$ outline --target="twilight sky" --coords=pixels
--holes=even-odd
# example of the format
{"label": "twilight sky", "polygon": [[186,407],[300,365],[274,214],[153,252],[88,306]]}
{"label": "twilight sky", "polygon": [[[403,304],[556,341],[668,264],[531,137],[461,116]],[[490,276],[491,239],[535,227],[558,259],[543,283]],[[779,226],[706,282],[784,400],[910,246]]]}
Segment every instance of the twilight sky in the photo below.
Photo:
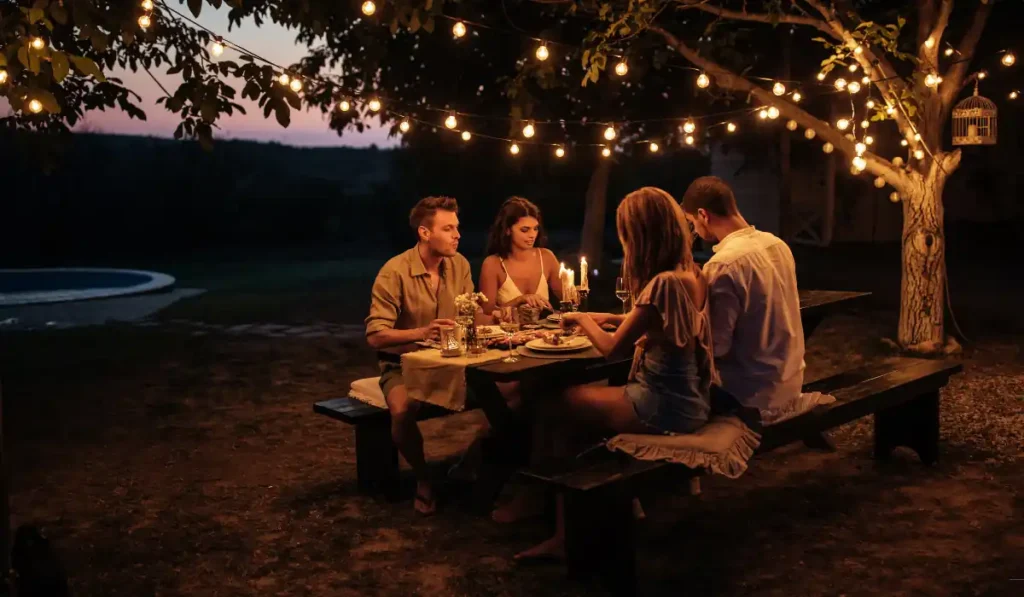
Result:
{"label": "twilight sky", "polygon": [[[246,115],[237,114],[217,120],[221,129],[215,131],[216,138],[244,139],[275,142],[296,146],[367,146],[373,144],[380,146],[392,146],[397,144],[397,139],[388,139],[386,130],[377,129],[362,133],[348,132],[342,138],[330,129],[319,111],[293,111],[290,126],[283,129],[272,116],[267,120],[254,101],[239,99],[238,103],[246,107]],[[147,112],[148,121],[132,120],[120,111],[90,111],[83,126],[95,133],[124,134],[171,137],[178,122],[177,117],[154,103],[163,93],[144,71],[136,72],[115,71],[107,74],[122,78],[127,86],[142,97],[141,107]],[[250,24],[228,31],[227,9],[216,10],[204,3],[201,15],[197,20],[214,32],[278,64],[287,65],[298,61],[304,54],[304,47],[296,45],[294,33],[268,22],[258,28]],[[164,74],[169,67],[165,66],[152,72],[172,93],[178,84],[176,77]],[[225,59],[237,60],[238,53],[229,49],[223,54]],[[233,85],[240,93],[242,85]]]}

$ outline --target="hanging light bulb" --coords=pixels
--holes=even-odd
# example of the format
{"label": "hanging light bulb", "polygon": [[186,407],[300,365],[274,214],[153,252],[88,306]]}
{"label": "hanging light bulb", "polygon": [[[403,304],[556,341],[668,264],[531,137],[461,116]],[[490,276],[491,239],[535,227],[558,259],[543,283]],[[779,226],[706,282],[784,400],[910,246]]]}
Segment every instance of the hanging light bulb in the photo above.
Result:
{"label": "hanging light bulb", "polygon": [[606,140],[610,141],[616,139],[616,132],[613,126],[608,126],[604,131],[603,135]]}
{"label": "hanging light bulb", "polygon": [[778,118],[780,116],[780,112],[776,106],[772,106],[768,108],[768,117],[773,120]]}
{"label": "hanging light bulb", "polygon": [[874,180],[874,184],[876,188],[880,188],[878,189],[884,188],[885,184],[885,180],[883,177],[879,176]]}
{"label": "hanging light bulb", "polygon": [[36,36],[31,39],[30,45],[32,49],[38,50],[42,50],[46,45],[44,40],[40,37]]}
{"label": "hanging light bulb", "polygon": [[0,69],[0,84],[2,84],[6,82],[8,78],[8,74],[6,70],[2,69]]}
{"label": "hanging light bulb", "polygon": [[852,142],[856,142],[856,136],[852,133],[848,133],[844,135],[845,136],[843,137]]}
{"label": "hanging light bulb", "polygon": [[861,85],[858,81],[849,82],[848,89],[851,94],[857,94],[861,89]]}
{"label": "hanging light bulb", "polygon": [[376,4],[371,0],[367,0],[362,4],[361,9],[364,15],[368,16],[372,16],[376,11]]}
{"label": "hanging light bulb", "polygon": [[458,126],[458,122],[454,114],[450,114],[444,121],[445,126],[449,129],[454,129]]}
{"label": "hanging light bulb", "polygon": [[607,147],[604,147],[601,152],[602,156],[606,158],[611,156],[611,149]]}
{"label": "hanging light bulb", "polygon": [[401,132],[405,133],[409,131],[411,126],[408,120],[402,120],[399,125],[399,128]]}
{"label": "hanging light bulb", "polygon": [[871,99],[870,99],[865,103],[866,108],[870,110],[871,109],[875,108],[875,102]]}
{"label": "hanging light bulb", "polygon": [[351,109],[351,105],[349,101],[345,100],[342,100],[338,105],[338,109],[343,112],[347,112]]}
{"label": "hanging light bulb", "polygon": [[517,143],[513,143],[509,148],[509,152],[513,155],[518,155],[520,152],[520,148]]}
{"label": "hanging light bulb", "polygon": [[43,109],[43,105],[38,99],[33,99],[29,102],[28,107],[31,112],[36,114],[40,113]]}
{"label": "hanging light bulb", "polygon": [[278,78],[278,82],[282,85],[287,85],[289,84],[291,80],[290,76],[286,73],[282,73]]}
{"label": "hanging light bulb", "polygon": [[834,146],[830,143],[826,142],[822,147],[823,152],[827,154],[831,154],[834,150]]}
{"label": "hanging light bulb", "polygon": [[624,59],[616,64],[615,69],[615,73],[619,76],[625,76],[629,71],[628,65]]}
{"label": "hanging light bulb", "polygon": [[854,63],[855,64],[850,64],[848,68],[849,72],[854,73],[858,70],[858,65]]}
{"label": "hanging light bulb", "polygon": [[921,141],[921,137],[920,133],[915,133],[913,138],[914,138],[915,141]]}
{"label": "hanging light bulb", "polygon": [[139,27],[144,30],[148,29],[152,23],[152,18],[148,15],[142,15],[137,20]]}
{"label": "hanging light bulb", "polygon": [[535,134],[535,129],[532,123],[528,123],[523,127],[522,132],[524,138],[532,138]]}
{"label": "hanging light bulb", "polygon": [[211,43],[210,52],[213,56],[218,57],[224,53],[225,47],[221,40],[218,39]]}
{"label": "hanging light bulb", "polygon": [[901,141],[900,143],[902,147],[906,147],[910,144],[909,143],[907,139],[901,139]]}
{"label": "hanging light bulb", "polygon": [[777,96],[783,96],[786,92],[786,86],[781,82],[775,82],[772,89],[773,93]]}
{"label": "hanging light bulb", "polygon": [[939,83],[939,79],[936,75],[932,73],[928,73],[925,78],[924,82],[927,87],[933,88],[937,87]]}
{"label": "hanging light bulb", "polygon": [[472,137],[471,133],[468,131],[463,131],[461,134],[461,139],[464,141],[468,142]]}
{"label": "hanging light bulb", "polygon": [[461,38],[465,36],[467,32],[466,26],[463,22],[459,21],[454,24],[452,30],[454,37]]}
{"label": "hanging light bulb", "polygon": [[861,45],[857,45],[854,49],[854,54],[859,55],[863,53],[863,48]]}
{"label": "hanging light bulb", "polygon": [[556,148],[554,153],[557,158],[563,158],[565,155],[565,151],[563,147],[560,146]]}
{"label": "hanging light bulb", "polygon": [[651,142],[649,145],[649,151],[652,153],[657,153],[660,148],[657,142]]}
{"label": "hanging light bulb", "polygon": [[709,76],[702,72],[697,78],[696,83],[699,88],[703,89],[708,88],[711,82]]}
{"label": "hanging light bulb", "polygon": [[795,120],[789,120],[786,125],[786,128],[791,131],[796,131],[799,125],[798,124]]}
{"label": "hanging light bulb", "polygon": [[816,136],[816,131],[813,129],[806,129],[804,133],[805,138],[809,140],[813,140]]}
{"label": "hanging light bulb", "polygon": [[844,131],[848,129],[850,125],[850,120],[843,118],[836,121],[836,126],[839,130]]}
{"label": "hanging light bulb", "polygon": [[535,54],[537,59],[541,61],[547,60],[550,54],[545,44],[542,43],[537,49]]}
{"label": "hanging light bulb", "polygon": [[373,98],[368,103],[368,107],[372,112],[376,112],[381,111],[382,105],[379,99]]}
{"label": "hanging light bulb", "polygon": [[892,162],[894,166],[899,167],[903,166],[904,162],[903,158],[899,156],[897,156],[893,158]]}
{"label": "hanging light bulb", "polygon": [[758,113],[759,118],[763,120],[765,120],[768,118],[769,114],[767,109],[762,108]]}
{"label": "hanging light bulb", "polygon": [[691,146],[694,145],[695,140],[693,136],[691,135],[687,135],[684,140],[686,144]]}
{"label": "hanging light bulb", "polygon": [[792,94],[792,98],[793,102],[798,103],[802,100],[802,94],[798,91],[794,91]]}
{"label": "hanging light bulb", "polygon": [[1015,90],[1011,92],[1010,91],[1009,98],[1011,100],[1016,100],[1019,96],[1019,92]]}
{"label": "hanging light bulb", "polygon": [[979,80],[984,80],[987,76],[988,72],[983,70],[983,71],[978,72],[977,76]]}
{"label": "hanging light bulb", "polygon": [[149,11],[153,10],[154,4],[152,0],[143,0],[141,3],[141,7],[145,10]]}
{"label": "hanging light bulb", "polygon": [[900,200],[900,196],[898,192],[897,191],[893,191],[890,195],[889,197],[891,202],[894,203],[898,203]]}
{"label": "hanging light bulb", "polygon": [[921,149],[918,149],[914,151],[914,157],[919,160],[923,160],[925,156],[925,152]]}
{"label": "hanging light bulb", "polygon": [[866,86],[871,84],[871,78],[866,75],[861,79],[861,83]]}
{"label": "hanging light bulb", "polygon": [[820,81],[824,81],[825,77],[826,79],[826,74],[823,72],[819,72],[817,75],[817,80]]}
{"label": "hanging light bulb", "polygon": [[290,83],[290,89],[295,92],[301,91],[303,87],[302,81],[296,78],[293,78]]}
{"label": "hanging light bulb", "polygon": [[855,146],[855,150],[857,154],[857,155],[861,155],[865,152],[867,148],[866,144],[862,142],[858,142]]}
{"label": "hanging light bulb", "polygon": [[935,43],[935,39],[931,37],[930,37],[925,40],[924,44],[926,48],[930,49],[934,47]]}
{"label": "hanging light bulb", "polygon": [[866,130],[870,126],[870,122],[869,121],[865,119],[866,120],[861,121],[860,126],[861,128]]}
{"label": "hanging light bulb", "polygon": [[690,122],[689,120],[684,123],[683,127],[683,131],[686,133],[693,133],[695,130],[695,125],[691,120]]}
{"label": "hanging light bulb", "polygon": [[867,164],[866,159],[858,155],[857,157],[853,158],[852,163],[856,167],[858,171],[862,171],[866,168]]}
{"label": "hanging light bulb", "polygon": [[1006,52],[1002,58],[1001,61],[1004,66],[1011,66],[1015,64],[1016,59],[1015,54],[1011,52]]}
{"label": "hanging light bulb", "polygon": [[847,81],[842,78],[837,78],[834,85],[837,90],[841,91],[845,89],[847,85]]}
{"label": "hanging light bulb", "polygon": [[865,137],[864,141],[866,145],[870,146],[874,144],[874,138],[869,135]]}
{"label": "hanging light bulb", "polygon": [[726,126],[727,132],[732,133],[733,133],[737,130],[737,126],[733,123],[732,122],[728,122]]}

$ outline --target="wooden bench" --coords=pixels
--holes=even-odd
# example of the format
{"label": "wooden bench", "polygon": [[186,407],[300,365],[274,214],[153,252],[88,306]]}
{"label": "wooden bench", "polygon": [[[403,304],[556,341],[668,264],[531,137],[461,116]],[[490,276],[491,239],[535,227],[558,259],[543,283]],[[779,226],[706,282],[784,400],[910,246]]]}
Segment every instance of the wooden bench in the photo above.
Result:
{"label": "wooden bench", "polygon": [[[353,398],[344,397],[314,403],[313,412],[344,422],[355,427],[357,480],[359,491],[366,493],[393,493],[399,485],[399,469],[398,452],[392,440],[390,414],[388,410],[371,405]],[[452,414],[452,411],[428,404],[422,404],[418,414],[418,421]]]}
{"label": "wooden bench", "polygon": [[[863,367],[805,385],[804,392],[818,391],[835,396],[835,403],[818,407],[797,417],[763,428],[759,454],[784,445],[805,440],[809,437],[868,415],[874,414],[874,457],[885,460],[896,446],[905,446],[914,449],[925,464],[934,464],[938,457],[939,423],[939,392],[962,367],[958,362],[900,358],[886,363]],[[565,502],[566,562],[570,578],[581,579],[597,576],[616,594],[632,594],[635,590],[635,551],[631,499],[647,488],[657,489],[657,483],[696,477],[702,472],[679,465],[639,460],[598,449],[568,466],[546,470],[523,471],[526,477],[562,494]]]}

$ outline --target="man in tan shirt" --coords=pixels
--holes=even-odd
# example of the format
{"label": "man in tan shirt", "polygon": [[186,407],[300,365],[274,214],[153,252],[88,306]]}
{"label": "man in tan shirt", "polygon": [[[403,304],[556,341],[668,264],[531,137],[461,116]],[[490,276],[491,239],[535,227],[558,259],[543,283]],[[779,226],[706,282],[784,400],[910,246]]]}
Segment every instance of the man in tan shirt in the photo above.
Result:
{"label": "man in tan shirt", "polygon": [[[375,350],[438,337],[440,326],[453,325],[457,314],[454,301],[455,297],[474,290],[469,261],[457,252],[460,237],[457,202],[454,198],[428,197],[418,202],[410,213],[410,225],[416,231],[418,242],[415,247],[389,260],[379,272],[372,289],[370,311],[365,321],[367,341]],[[400,452],[413,469],[418,481],[414,508],[425,515],[435,511],[435,500],[429,480],[423,448],[423,439],[417,425],[418,402],[409,398],[402,380],[400,364],[381,362],[380,384],[390,411],[392,438]]]}

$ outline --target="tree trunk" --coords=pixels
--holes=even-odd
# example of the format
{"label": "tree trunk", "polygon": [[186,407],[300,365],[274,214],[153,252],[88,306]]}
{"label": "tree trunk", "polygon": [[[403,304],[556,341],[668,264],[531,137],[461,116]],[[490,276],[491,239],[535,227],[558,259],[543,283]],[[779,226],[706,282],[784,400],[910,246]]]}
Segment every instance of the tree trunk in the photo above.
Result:
{"label": "tree trunk", "polygon": [[586,200],[583,226],[581,236],[581,256],[586,256],[590,264],[596,267],[600,267],[602,259],[607,198],[607,190],[611,164],[611,158],[599,160],[592,174],[586,194]]}
{"label": "tree trunk", "polygon": [[898,343],[903,349],[923,353],[937,353],[945,347],[944,319],[945,305],[945,247],[942,194],[949,173],[933,167],[931,171],[924,175],[915,187],[904,193],[903,215],[901,304],[898,334]]}

